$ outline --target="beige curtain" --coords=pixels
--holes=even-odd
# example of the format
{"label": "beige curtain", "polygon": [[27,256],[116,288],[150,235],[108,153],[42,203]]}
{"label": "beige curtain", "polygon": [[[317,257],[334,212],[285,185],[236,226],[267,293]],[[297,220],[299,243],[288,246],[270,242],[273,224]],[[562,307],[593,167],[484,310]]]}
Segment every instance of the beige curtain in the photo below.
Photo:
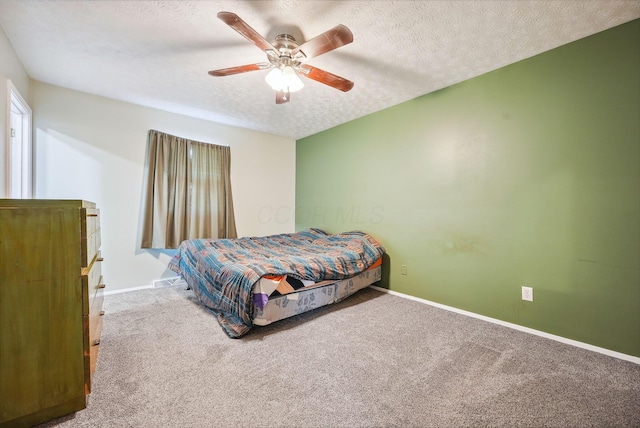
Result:
{"label": "beige curtain", "polygon": [[143,225],[141,248],[177,248],[183,240],[203,238],[237,238],[230,181],[230,148],[211,144],[193,141],[150,129],[148,136],[146,180]]}

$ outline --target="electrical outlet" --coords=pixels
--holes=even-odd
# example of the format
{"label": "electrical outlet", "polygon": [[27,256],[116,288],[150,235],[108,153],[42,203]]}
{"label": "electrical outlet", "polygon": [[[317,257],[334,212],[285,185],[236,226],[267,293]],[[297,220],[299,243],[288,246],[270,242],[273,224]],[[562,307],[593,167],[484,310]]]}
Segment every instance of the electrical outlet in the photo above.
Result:
{"label": "electrical outlet", "polygon": [[405,265],[401,265],[401,274],[403,275],[407,275],[407,266]]}
{"label": "electrical outlet", "polygon": [[533,288],[531,287],[522,286],[522,300],[527,301],[533,302]]}

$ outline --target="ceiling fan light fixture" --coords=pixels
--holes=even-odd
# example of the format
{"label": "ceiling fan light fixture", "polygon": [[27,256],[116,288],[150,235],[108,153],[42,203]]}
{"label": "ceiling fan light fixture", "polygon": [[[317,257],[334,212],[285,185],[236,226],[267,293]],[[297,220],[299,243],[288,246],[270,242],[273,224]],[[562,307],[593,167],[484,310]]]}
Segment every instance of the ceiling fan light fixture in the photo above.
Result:
{"label": "ceiling fan light fixture", "polygon": [[280,90],[282,86],[282,70],[278,67],[274,68],[266,75],[265,80],[274,90]]}
{"label": "ceiling fan light fixture", "polygon": [[282,72],[282,78],[285,86],[289,92],[294,92],[298,91],[304,87],[304,84],[295,71],[291,66],[285,66]]}
{"label": "ceiling fan light fixture", "polygon": [[278,67],[271,70],[265,78],[266,81],[274,90],[279,91],[295,92],[303,88],[304,84],[295,71],[291,66],[284,66],[282,69]]}

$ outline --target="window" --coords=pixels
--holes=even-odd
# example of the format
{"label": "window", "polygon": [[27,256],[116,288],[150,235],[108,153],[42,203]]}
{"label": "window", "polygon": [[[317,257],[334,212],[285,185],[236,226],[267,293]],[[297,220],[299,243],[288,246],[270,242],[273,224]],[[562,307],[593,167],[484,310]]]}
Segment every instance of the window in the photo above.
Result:
{"label": "window", "polygon": [[31,110],[11,81],[9,79],[7,88],[8,100],[8,115],[7,150],[7,174],[6,178],[7,188],[7,195],[11,198],[32,198],[32,147],[31,128],[32,114]]}
{"label": "window", "polygon": [[177,248],[183,240],[205,238],[237,238],[234,216],[230,180],[230,147],[194,141],[153,130],[148,133],[146,180],[142,241],[141,248]]}

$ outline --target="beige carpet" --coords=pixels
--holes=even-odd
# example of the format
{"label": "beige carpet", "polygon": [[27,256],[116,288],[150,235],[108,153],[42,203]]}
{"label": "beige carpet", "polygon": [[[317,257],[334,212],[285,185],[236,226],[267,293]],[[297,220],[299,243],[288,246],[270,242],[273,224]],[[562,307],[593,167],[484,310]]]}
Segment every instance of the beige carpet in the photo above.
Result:
{"label": "beige carpet", "polygon": [[369,289],[362,290],[341,303],[254,330],[242,339],[228,339],[212,316],[182,287],[177,286],[106,296],[103,335],[94,386],[87,409],[45,425],[67,427],[458,427],[462,426],[603,427],[640,426],[640,366],[630,363]]}

